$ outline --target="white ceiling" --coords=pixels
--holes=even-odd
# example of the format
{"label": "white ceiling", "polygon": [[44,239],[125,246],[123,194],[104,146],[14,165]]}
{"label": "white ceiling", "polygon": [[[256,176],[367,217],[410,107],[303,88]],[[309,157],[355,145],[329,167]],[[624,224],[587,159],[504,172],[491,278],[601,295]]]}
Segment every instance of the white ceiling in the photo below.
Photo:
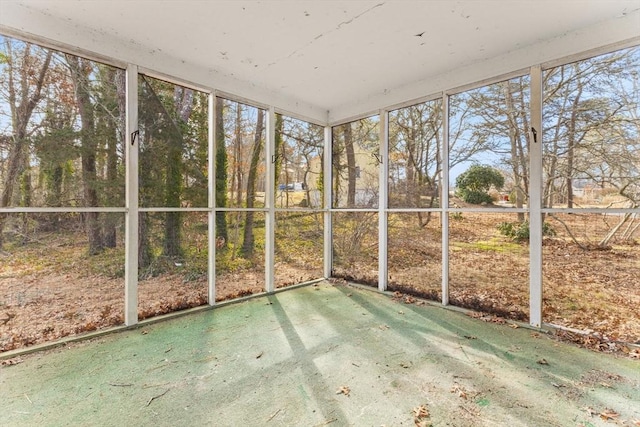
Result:
{"label": "white ceiling", "polygon": [[413,1],[387,0],[317,1],[95,0],[0,0],[0,31],[16,30],[138,65],[208,87],[219,89],[321,120],[337,120],[445,89],[454,85],[464,84],[598,46],[640,36],[640,0],[435,0]]}

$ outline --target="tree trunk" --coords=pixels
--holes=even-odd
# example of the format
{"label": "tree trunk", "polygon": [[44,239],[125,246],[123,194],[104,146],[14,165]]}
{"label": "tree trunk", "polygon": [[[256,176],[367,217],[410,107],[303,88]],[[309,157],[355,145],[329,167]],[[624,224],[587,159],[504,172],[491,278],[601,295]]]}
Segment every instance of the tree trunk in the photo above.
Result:
{"label": "tree trunk", "polygon": [[[167,166],[165,188],[165,207],[180,207],[182,188],[182,161],[183,139],[180,127],[175,125],[170,116],[166,120],[173,129],[167,133],[168,141]],[[174,258],[182,256],[181,236],[182,222],[182,213],[175,211],[165,213],[163,253],[167,257]],[[187,123],[190,117],[193,105],[193,90],[175,85],[173,101],[182,123]]]}
{"label": "tree trunk", "polygon": [[[96,156],[97,145],[94,124],[94,112],[89,90],[90,90],[89,75],[93,71],[88,60],[83,59],[67,54],[65,57],[70,68],[75,90],[75,95],[81,122],[81,131],[80,135],[81,145],[81,158],[83,189],[84,205],[88,207],[97,207],[99,204],[97,191]],[[94,255],[103,250],[98,212],[86,212],[85,216],[87,232],[89,254]]]}
{"label": "tree trunk", "polygon": [[[523,173],[520,169],[519,152],[518,148],[519,142],[518,122],[517,117],[519,112],[515,110],[513,96],[510,82],[508,81],[503,83],[507,119],[507,123],[509,134],[511,159],[510,163],[514,179],[515,204],[516,208],[522,208],[523,204],[524,194],[522,188]],[[517,216],[519,222],[525,221],[525,213],[519,212]]]}
{"label": "tree trunk", "polygon": [[[247,182],[247,208],[253,208],[255,204],[255,188],[257,179],[258,167],[263,145],[263,140],[262,136],[264,127],[264,110],[258,109],[257,123],[254,137],[254,141],[249,172]],[[254,222],[254,211],[246,211],[242,250],[244,258],[252,258],[254,247],[254,238],[253,234]]]}
{"label": "tree trunk", "polygon": [[[234,173],[232,176],[232,189],[235,190],[236,202],[237,208],[242,206],[242,192],[243,187],[242,172],[242,119],[242,113],[241,104],[237,103],[236,106],[235,143]],[[235,182],[235,189],[234,185]]]}
{"label": "tree trunk", "polygon": [[[583,83],[577,78],[577,93],[572,103],[571,113],[567,138],[568,139],[567,158],[567,176],[566,174],[567,208],[573,208],[573,180],[574,168],[575,150],[577,143],[577,124],[581,94],[583,90]],[[577,62],[574,66],[576,76],[580,71]]]}
{"label": "tree trunk", "polygon": [[[118,145],[124,145],[124,127],[126,119],[126,76],[124,71],[109,67],[107,73],[107,84],[113,84],[115,88],[115,94],[111,94],[115,99],[117,108],[116,110],[118,119],[116,123],[106,117],[107,123],[112,124],[106,128],[106,146],[107,156],[106,179],[108,186],[108,202],[109,206],[116,206],[121,203],[119,195],[120,189],[118,185],[118,174],[117,170],[118,162],[118,158],[117,149]],[[118,220],[114,215],[106,215],[103,230],[103,243],[105,247],[115,248],[117,243],[117,235],[116,231]]]}
{"label": "tree trunk", "polygon": [[[227,170],[228,164],[224,129],[223,114],[224,102],[222,98],[216,98],[216,108],[215,112],[216,116],[215,141],[216,146],[215,171],[215,189],[216,207],[227,207]],[[222,244],[221,246],[225,245],[228,238],[228,230],[225,212],[216,212],[216,236]]]}
{"label": "tree trunk", "polygon": [[[38,75],[34,85],[30,85],[30,77],[28,68],[21,70],[19,83],[15,82],[13,76],[12,49],[10,39],[4,39],[7,52],[7,57],[9,101],[11,112],[11,122],[13,133],[12,144],[10,144],[11,150],[8,155],[8,166],[4,184],[4,188],[0,197],[0,207],[4,208],[9,205],[13,195],[15,183],[25,165],[25,154],[28,150],[27,143],[27,128],[34,109],[42,97],[42,89],[47,71],[51,62],[52,52],[48,50],[40,69],[32,75]],[[3,238],[4,224],[6,215],[0,215],[0,251],[3,247],[4,242]],[[31,45],[27,43],[24,52],[24,63],[30,63]],[[18,90],[21,94],[18,100]]]}
{"label": "tree trunk", "polygon": [[347,197],[347,207],[354,207],[356,203],[356,165],[351,124],[344,125],[344,141],[347,163],[348,180]]}

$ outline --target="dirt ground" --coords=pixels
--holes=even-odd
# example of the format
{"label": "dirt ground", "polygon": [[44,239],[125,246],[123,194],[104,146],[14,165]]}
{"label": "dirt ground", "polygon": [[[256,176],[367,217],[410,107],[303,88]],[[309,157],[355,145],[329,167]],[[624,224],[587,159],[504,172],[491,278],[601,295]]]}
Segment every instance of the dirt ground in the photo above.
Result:
{"label": "dirt ground", "polygon": [[[124,280],[121,274],[111,271],[115,254],[105,254],[102,258],[87,260],[82,242],[68,240],[57,243],[54,250],[46,244],[27,248],[16,254],[0,253],[0,352],[54,340],[67,336],[123,324],[124,301]],[[613,244],[603,249],[581,248],[566,237],[559,224],[554,224],[558,234],[543,241],[543,322],[568,328],[559,333],[563,338],[598,351],[632,352],[627,344],[640,344],[640,292],[637,279],[640,275],[640,245],[635,241]],[[484,320],[495,321],[496,317],[527,322],[529,306],[529,257],[527,244],[509,242],[496,234],[495,226],[502,220],[513,220],[514,215],[465,213],[459,218],[450,220],[450,303],[475,310]],[[390,289],[403,295],[423,297],[437,301],[441,300],[441,234],[437,216],[425,227],[417,231],[411,214],[394,221],[390,234],[389,255]],[[206,304],[207,300],[206,277],[186,277],[177,270],[139,281],[139,319]],[[336,265],[333,275],[377,287],[377,232],[360,243],[370,252],[356,253]],[[264,272],[260,269],[253,271],[236,271],[217,276],[217,301],[263,292]],[[288,262],[277,262],[276,281],[281,287],[317,278],[322,270]],[[592,236],[602,235],[601,224],[593,219],[574,216],[563,219],[572,222],[573,228]]]}
{"label": "dirt ground", "polygon": [[[65,274],[58,274],[52,271],[46,274],[41,272],[19,277],[3,277],[0,281],[0,352],[52,341],[68,336],[124,324],[124,280],[95,275],[87,275],[76,271]],[[207,304],[207,284],[205,280],[187,281],[179,274],[168,274],[140,281],[138,292],[139,300],[138,315],[140,320],[163,314]],[[216,301],[220,301],[263,292],[264,272],[229,273],[218,277]],[[284,286],[315,278],[308,271],[281,267],[277,281]]]}

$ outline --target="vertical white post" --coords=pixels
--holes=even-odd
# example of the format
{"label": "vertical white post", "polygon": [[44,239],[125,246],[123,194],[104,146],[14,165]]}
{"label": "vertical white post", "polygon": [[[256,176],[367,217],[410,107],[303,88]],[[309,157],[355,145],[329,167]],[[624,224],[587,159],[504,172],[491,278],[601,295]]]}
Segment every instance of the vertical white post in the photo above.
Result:
{"label": "vertical white post", "polygon": [[378,249],[379,270],[378,275],[378,290],[385,291],[388,285],[388,220],[387,214],[388,202],[388,195],[389,141],[388,123],[389,119],[389,115],[387,111],[381,110],[379,114],[379,157],[383,161],[379,166],[379,186],[378,227],[379,236]]}
{"label": "vertical white post", "polygon": [[535,66],[531,68],[530,120],[532,128],[530,132],[530,166],[529,213],[530,235],[530,324],[535,327],[540,327],[542,323],[542,207],[542,99],[542,71],[540,66]]}
{"label": "vertical white post", "polygon": [[275,208],[274,197],[275,181],[275,165],[274,161],[275,151],[275,112],[274,107],[270,107],[267,112],[266,131],[266,141],[265,154],[267,162],[266,166],[265,193],[265,204],[267,209],[265,221],[265,292],[273,292],[275,288]]}
{"label": "vertical white post", "polygon": [[332,172],[332,130],[330,126],[325,126],[324,131],[323,173],[323,186],[324,192],[323,196],[324,220],[324,240],[323,244],[324,250],[323,254],[324,278],[330,278],[332,275],[332,224],[332,216],[331,212],[332,204],[332,180],[331,176]]}
{"label": "vertical white post", "polygon": [[128,65],[126,72],[126,123],[125,127],[126,183],[125,204],[126,208],[125,229],[125,309],[124,317],[126,326],[138,323],[138,224],[139,219],[138,204],[138,156],[139,144],[138,123],[138,68],[134,65]]}
{"label": "vertical white post", "polygon": [[216,190],[215,192],[216,182],[215,152],[216,144],[215,140],[216,130],[216,126],[222,126],[222,123],[216,123],[216,104],[215,100],[216,98],[214,93],[210,93],[208,97],[208,194],[208,258],[208,304],[212,306],[215,305],[216,292],[215,283],[216,229],[216,217],[215,206]]}
{"label": "vertical white post", "polygon": [[442,137],[443,145],[441,149],[442,159],[440,159],[442,166],[442,171],[440,195],[442,234],[442,305],[449,305],[449,211],[449,117],[449,98],[447,94],[443,92],[442,101],[442,111],[443,135]]}

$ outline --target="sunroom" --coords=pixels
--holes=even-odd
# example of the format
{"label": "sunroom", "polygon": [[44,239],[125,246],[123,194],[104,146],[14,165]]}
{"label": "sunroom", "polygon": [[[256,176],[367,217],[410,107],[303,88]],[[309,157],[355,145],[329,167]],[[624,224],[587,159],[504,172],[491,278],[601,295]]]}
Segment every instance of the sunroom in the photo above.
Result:
{"label": "sunroom", "polygon": [[[401,306],[459,309],[481,322],[552,331],[591,349],[613,352],[630,359],[640,357],[640,101],[640,5],[637,0],[523,1],[176,1],[0,0],[0,358],[11,360],[25,353],[115,331],[143,328],[159,320],[185,315],[214,316],[222,308],[232,311],[262,297],[286,311],[284,294],[338,288],[351,297],[376,290]],[[345,408],[335,417],[341,425],[360,425]]]}

